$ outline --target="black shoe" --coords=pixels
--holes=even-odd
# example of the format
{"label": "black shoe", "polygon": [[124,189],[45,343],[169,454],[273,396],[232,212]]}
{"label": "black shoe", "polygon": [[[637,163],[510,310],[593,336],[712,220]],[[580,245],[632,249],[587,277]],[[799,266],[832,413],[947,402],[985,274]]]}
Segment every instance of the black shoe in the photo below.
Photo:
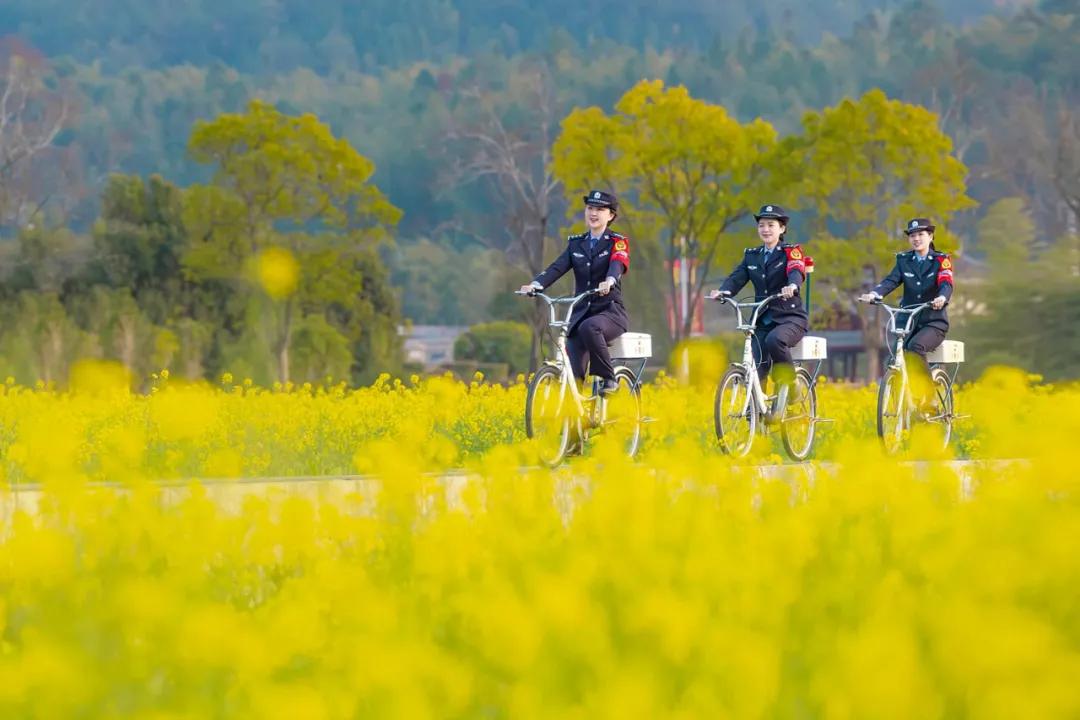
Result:
{"label": "black shoe", "polygon": [[607,379],[602,382],[600,388],[600,394],[603,396],[617,391],[619,386],[617,380],[613,379]]}

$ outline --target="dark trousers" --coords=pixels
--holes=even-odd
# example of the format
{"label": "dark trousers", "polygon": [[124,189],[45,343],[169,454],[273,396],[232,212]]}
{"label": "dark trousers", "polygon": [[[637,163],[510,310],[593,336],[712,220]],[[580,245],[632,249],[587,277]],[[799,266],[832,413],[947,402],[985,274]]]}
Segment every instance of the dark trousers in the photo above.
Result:
{"label": "dark trousers", "polygon": [[588,317],[580,322],[568,338],[567,349],[574,375],[579,379],[584,379],[586,370],[586,360],[589,360],[591,373],[606,380],[614,378],[614,371],[608,348],[609,343],[625,332],[623,327],[604,315],[600,314]]}
{"label": "dark trousers", "polygon": [[920,357],[924,368],[929,374],[929,366],[926,360],[927,354],[941,345],[946,336],[946,332],[934,326],[922,326],[905,340],[905,350]]}
{"label": "dark trousers", "polygon": [[778,364],[786,365],[792,372],[792,378],[794,370],[791,352],[791,348],[801,340],[807,331],[798,324],[789,322],[784,322],[776,324],[771,323],[759,326],[752,346],[753,356],[757,366],[759,378],[763,385],[773,367]]}

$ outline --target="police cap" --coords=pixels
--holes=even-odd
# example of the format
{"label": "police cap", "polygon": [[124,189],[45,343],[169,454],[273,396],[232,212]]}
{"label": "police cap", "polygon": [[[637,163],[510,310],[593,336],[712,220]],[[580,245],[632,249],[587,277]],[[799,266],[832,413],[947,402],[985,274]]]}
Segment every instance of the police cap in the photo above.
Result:
{"label": "police cap", "polygon": [[932,234],[935,230],[935,227],[928,218],[914,218],[907,223],[904,230],[905,234],[910,235],[916,232],[924,230]]}
{"label": "police cap", "polygon": [[768,204],[761,207],[758,213],[754,215],[756,222],[765,219],[774,219],[786,224],[790,217],[783,208],[777,205]]}
{"label": "police cap", "polygon": [[616,196],[612,193],[599,190],[593,190],[583,197],[584,204],[599,207],[606,207],[617,213],[618,207],[618,202]]}

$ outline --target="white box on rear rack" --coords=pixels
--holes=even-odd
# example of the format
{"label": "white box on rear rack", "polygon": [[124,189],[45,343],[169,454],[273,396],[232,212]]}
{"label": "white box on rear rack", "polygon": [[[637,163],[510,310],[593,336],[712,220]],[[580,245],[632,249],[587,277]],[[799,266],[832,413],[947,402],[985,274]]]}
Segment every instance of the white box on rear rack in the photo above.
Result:
{"label": "white box on rear rack", "polygon": [[626,359],[651,358],[651,334],[627,332],[619,336],[609,344],[610,357]]}
{"label": "white box on rear rack", "polygon": [[823,337],[806,335],[791,350],[793,360],[799,361],[820,360],[826,359],[827,355],[827,340]]}
{"label": "white box on rear rack", "polygon": [[939,346],[927,354],[927,361],[931,363],[959,363],[964,362],[964,343],[961,341],[944,340]]}

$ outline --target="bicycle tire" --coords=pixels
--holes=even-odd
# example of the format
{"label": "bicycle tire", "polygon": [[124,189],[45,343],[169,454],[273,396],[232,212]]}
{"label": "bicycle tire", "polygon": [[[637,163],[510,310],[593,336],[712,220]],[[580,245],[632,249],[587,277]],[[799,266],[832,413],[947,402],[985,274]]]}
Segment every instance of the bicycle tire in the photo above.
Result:
{"label": "bicycle tire", "polygon": [[539,458],[542,463],[551,467],[557,466],[563,459],[569,447],[571,410],[574,406],[569,389],[562,387],[562,371],[554,366],[546,365],[537,370],[530,382],[527,393],[525,409],[525,424],[527,437],[535,441]]}
{"label": "bicycle tire", "polygon": [[795,377],[790,390],[788,401],[781,424],[781,436],[784,447],[791,459],[798,461],[805,461],[811,455],[816,432],[817,405],[816,386],[807,370],[801,367],[796,369]]}
{"label": "bicycle tire", "polygon": [[748,454],[752,446],[757,423],[757,407],[751,394],[746,371],[742,366],[733,366],[726,371],[717,387],[714,403],[714,426],[718,442],[724,453],[737,457],[742,457]]}

